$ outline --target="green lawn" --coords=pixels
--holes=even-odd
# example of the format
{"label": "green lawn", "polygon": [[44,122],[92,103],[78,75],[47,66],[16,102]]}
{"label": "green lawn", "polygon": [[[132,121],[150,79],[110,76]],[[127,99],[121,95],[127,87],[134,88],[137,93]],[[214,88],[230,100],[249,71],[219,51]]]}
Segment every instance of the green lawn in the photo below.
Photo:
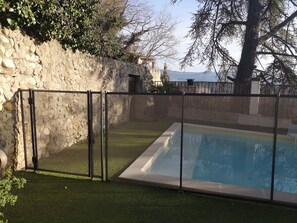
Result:
{"label": "green lawn", "polygon": [[[108,177],[112,178],[116,177],[138,157],[175,121],[179,122],[181,120],[160,120],[162,121],[150,122],[129,122],[109,129],[108,140],[109,148],[108,157],[109,155],[108,163],[109,161],[108,170]],[[88,174],[88,145],[86,140],[72,146],[69,148],[45,158],[39,160],[39,168],[43,169],[68,172],[82,174]],[[221,127],[245,129],[246,130],[254,130],[272,133],[270,128],[263,128],[257,127],[256,129],[248,126],[232,125],[198,121],[196,122],[190,121],[188,123],[192,123],[217,126]],[[100,138],[96,136],[94,147],[94,175],[101,175],[100,144]]]}
{"label": "green lawn", "polygon": [[[173,120],[164,120],[156,122],[129,122],[109,129],[108,139],[109,148],[108,157],[108,177],[113,178],[117,176],[138,157],[173,123]],[[82,141],[58,153],[50,155],[50,156],[39,160],[39,168],[43,169],[68,172],[82,174],[88,174],[88,146],[87,141]],[[100,138],[95,138],[94,151],[94,171],[95,175],[101,175],[100,146]]]}
{"label": "green lawn", "polygon": [[16,205],[5,209],[6,216],[11,223],[29,223],[36,222],[43,223],[48,222],[52,223],[99,222],[171,222],[238,222],[254,222],[269,223],[278,222],[295,223],[297,218],[297,209],[274,205],[254,202],[220,198],[188,193],[183,193],[173,190],[146,187],[116,183],[117,182],[104,183],[96,181],[63,178],[29,173],[21,172],[16,174],[27,179],[27,183],[23,189],[17,191],[18,199]]}
{"label": "green lawn", "polygon": [[[71,222],[198,222],[287,222],[297,222],[297,209],[268,204],[221,198],[188,193],[183,193],[173,190],[131,185],[113,182],[107,183],[82,179],[73,179],[23,172],[16,174],[27,179],[27,183],[24,188],[16,192],[19,198],[15,206],[6,208],[4,212],[11,223],[24,222],[60,222],[64,223]],[[163,132],[171,125],[172,121],[163,120],[155,123],[146,122],[138,123],[128,123],[109,130],[109,177],[113,178],[119,174],[134,160]],[[87,173],[87,144],[83,141],[69,149],[39,161],[41,167],[58,170]],[[95,174],[99,171],[98,139],[95,145]]]}
{"label": "green lawn", "polygon": [[135,160],[171,125],[175,121],[171,120],[164,120],[157,122],[133,122],[127,123],[116,128],[111,128],[109,136],[109,160],[108,158],[109,166],[109,174],[108,178],[113,178],[117,176]]}

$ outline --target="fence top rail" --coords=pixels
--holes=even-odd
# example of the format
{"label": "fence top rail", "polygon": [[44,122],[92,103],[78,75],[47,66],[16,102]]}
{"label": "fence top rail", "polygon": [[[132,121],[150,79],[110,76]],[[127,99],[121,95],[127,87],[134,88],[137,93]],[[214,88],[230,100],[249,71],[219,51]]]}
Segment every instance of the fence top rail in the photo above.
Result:
{"label": "fence top rail", "polygon": [[86,94],[89,92],[91,92],[93,94],[102,94],[102,92],[100,91],[77,91],[73,90],[75,91],[69,90],[52,90],[36,89],[19,89],[19,91],[25,92],[29,92],[31,90],[34,92],[42,92],[47,93],[45,92],[52,93],[71,93]]}
{"label": "fence top rail", "polygon": [[183,94],[181,93],[146,93],[144,92],[140,93],[142,92],[137,93],[121,92],[106,92],[106,94],[111,95],[132,95],[130,96],[137,95],[146,95],[151,96],[156,95],[161,96],[165,95],[163,96],[179,96]]}
{"label": "fence top rail", "polygon": [[283,98],[297,98],[297,95],[284,95],[280,94],[280,97]]}
{"label": "fence top rail", "polygon": [[[233,82],[220,82],[206,81],[193,81],[193,83],[203,83],[218,84],[233,84]],[[187,81],[187,80],[183,81],[168,81],[171,83],[185,83],[186,85]],[[162,83],[162,81],[154,81],[154,83]]]}
{"label": "fence top rail", "polygon": [[25,89],[19,88],[18,91],[21,92],[29,92],[31,90],[29,89]]}
{"label": "fence top rail", "polygon": [[[100,94],[98,95],[105,93],[108,95],[131,95],[129,96],[138,95],[142,95],[155,96],[153,95],[160,96],[179,96],[183,95],[188,96],[212,96],[212,97],[216,96],[220,97],[224,96],[233,97],[272,97],[289,98],[297,98],[297,95],[285,95],[279,94],[281,95],[275,94],[239,94],[227,93],[223,94],[217,93],[216,94],[212,93],[185,93],[181,92],[171,93],[153,93],[141,92],[137,93],[121,92],[109,92],[93,91],[81,91],[61,90],[50,90],[36,89],[32,89],[33,93],[34,92],[42,92],[47,93],[45,92],[52,93],[69,93],[88,94],[88,92],[92,94]],[[31,89],[21,89],[21,88],[17,91],[24,92],[29,92]]]}
{"label": "fence top rail", "polygon": [[[156,96],[183,96],[181,95],[190,96],[196,96],[207,97],[205,96],[217,97],[215,96],[221,97],[225,96],[226,97],[267,97],[274,98],[278,96],[277,94],[271,95],[272,94],[267,95],[259,94],[220,94],[202,93],[137,93],[119,92],[106,92],[107,95],[124,95],[135,96],[139,95]],[[289,96],[280,96],[283,97],[287,97]],[[291,96],[289,97],[294,97],[295,96]],[[297,97],[296,95],[295,97]]]}
{"label": "fence top rail", "polygon": [[271,95],[255,94],[233,94],[231,93],[227,94],[223,94],[215,93],[217,94],[211,93],[185,93],[186,96],[210,96],[214,97],[216,96],[220,97],[224,96],[233,97],[275,97],[279,96],[275,94],[273,95],[269,94]]}

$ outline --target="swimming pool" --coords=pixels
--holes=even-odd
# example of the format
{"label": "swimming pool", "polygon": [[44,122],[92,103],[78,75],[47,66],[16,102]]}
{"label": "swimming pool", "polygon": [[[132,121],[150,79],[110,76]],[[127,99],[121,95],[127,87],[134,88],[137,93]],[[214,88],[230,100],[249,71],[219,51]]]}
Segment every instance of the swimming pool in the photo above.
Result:
{"label": "swimming pool", "polygon": [[[188,124],[184,124],[184,139],[183,143],[184,147],[183,160],[183,186],[192,189],[205,190],[214,192],[229,193],[246,196],[269,199],[270,195],[272,164],[273,142],[273,134],[255,132],[205,126]],[[152,182],[177,186],[179,182],[180,170],[180,123],[174,123],[139,159],[135,161],[136,167],[141,172],[134,170],[134,180],[137,176],[142,180]],[[286,136],[278,137],[277,146],[275,176],[275,197],[282,200],[291,195],[297,193],[297,156],[295,140]],[[122,177],[127,178],[129,174],[129,169],[126,174],[124,173]],[[131,167],[133,170],[133,163]]]}

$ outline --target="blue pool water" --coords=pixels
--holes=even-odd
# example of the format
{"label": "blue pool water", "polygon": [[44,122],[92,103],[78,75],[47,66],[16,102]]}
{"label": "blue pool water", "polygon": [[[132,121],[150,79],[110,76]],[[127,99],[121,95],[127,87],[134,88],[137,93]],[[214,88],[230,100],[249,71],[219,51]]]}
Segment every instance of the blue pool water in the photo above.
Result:
{"label": "blue pool water", "polygon": [[[270,189],[271,183],[272,164],[273,142],[273,136],[266,135],[258,137],[254,134],[237,134],[221,131],[221,132],[198,128],[196,129],[188,128],[185,124],[184,134],[183,178],[188,179],[215,182],[248,187],[253,187],[266,189]],[[277,144],[275,178],[275,190],[284,192],[297,193],[297,147],[293,138],[288,140],[280,140]],[[180,130],[177,130],[171,140],[154,162],[147,172],[160,175],[179,177],[180,149]]]}

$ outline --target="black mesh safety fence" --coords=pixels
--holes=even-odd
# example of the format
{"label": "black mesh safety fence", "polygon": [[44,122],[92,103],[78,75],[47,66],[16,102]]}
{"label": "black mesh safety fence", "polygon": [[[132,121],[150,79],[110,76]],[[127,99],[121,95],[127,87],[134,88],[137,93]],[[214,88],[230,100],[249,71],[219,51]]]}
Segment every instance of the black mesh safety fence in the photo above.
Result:
{"label": "black mesh safety fence", "polygon": [[20,95],[24,151],[24,161],[28,169],[41,170],[100,178],[105,181],[114,180],[125,180],[158,185],[165,187],[215,194],[288,203],[296,203],[297,161],[297,115],[295,107],[297,97],[291,96],[264,95],[196,94],[187,93],[166,94],[126,93],[110,92],[106,93],[87,91],[65,91],[21,90]]}
{"label": "black mesh safety fence", "polygon": [[102,139],[102,96],[100,92],[82,91],[71,91],[21,90],[20,92],[23,102],[21,105],[22,109],[24,141],[27,142],[25,146],[26,162],[26,167],[30,169],[47,171],[52,172],[102,178],[103,173],[102,148],[103,150]]}
{"label": "black mesh safety fence", "polygon": [[34,95],[36,134],[37,153],[38,163],[38,169],[59,172],[75,173],[77,174],[88,175],[88,145],[85,141],[88,136],[88,102],[86,93],[50,92],[36,91]]}
{"label": "black mesh safety fence", "polygon": [[279,98],[278,105],[277,135],[276,146],[275,162],[274,187],[274,193],[273,200],[283,202],[297,204],[297,111],[294,106],[297,104],[297,96],[282,96]]}
{"label": "black mesh safety fence", "polygon": [[[258,116],[259,96],[212,96],[186,95],[184,106],[184,131],[183,135],[184,155],[183,178],[182,184],[184,189],[212,193],[229,194],[227,195],[269,200],[271,195],[272,171],[272,163],[274,140],[274,118],[269,118]],[[206,106],[200,103],[212,104]]]}
{"label": "black mesh safety fence", "polygon": [[92,147],[93,155],[92,153],[93,158],[92,162],[93,168],[93,173],[95,177],[103,177],[103,173],[104,169],[103,164],[104,166],[103,153],[104,140],[103,131],[103,109],[102,104],[103,100],[103,96],[101,92],[92,92],[92,99],[91,97],[92,105],[92,111],[91,115],[92,121],[92,140],[91,138]]}
{"label": "black mesh safety fence", "polygon": [[[178,139],[180,142],[180,133],[175,132],[176,129],[180,129],[181,125],[182,99],[181,95],[175,95],[141,94],[109,93],[106,96],[106,109],[108,124],[108,136],[107,157],[108,162],[107,169],[107,174],[108,179],[124,179],[137,180],[141,179],[144,181],[154,183],[161,183],[153,177],[155,172],[161,169],[157,166],[154,166],[154,160],[159,159],[161,163],[166,162],[162,160],[162,153],[166,153],[166,146],[170,143],[171,134],[179,134]],[[180,163],[178,160],[180,156],[179,144],[176,148],[179,149],[170,155],[176,159],[169,165],[171,166],[170,173],[162,172],[157,173],[163,184],[175,187],[179,186],[178,178],[180,170]],[[161,155],[158,159],[157,154]]]}

